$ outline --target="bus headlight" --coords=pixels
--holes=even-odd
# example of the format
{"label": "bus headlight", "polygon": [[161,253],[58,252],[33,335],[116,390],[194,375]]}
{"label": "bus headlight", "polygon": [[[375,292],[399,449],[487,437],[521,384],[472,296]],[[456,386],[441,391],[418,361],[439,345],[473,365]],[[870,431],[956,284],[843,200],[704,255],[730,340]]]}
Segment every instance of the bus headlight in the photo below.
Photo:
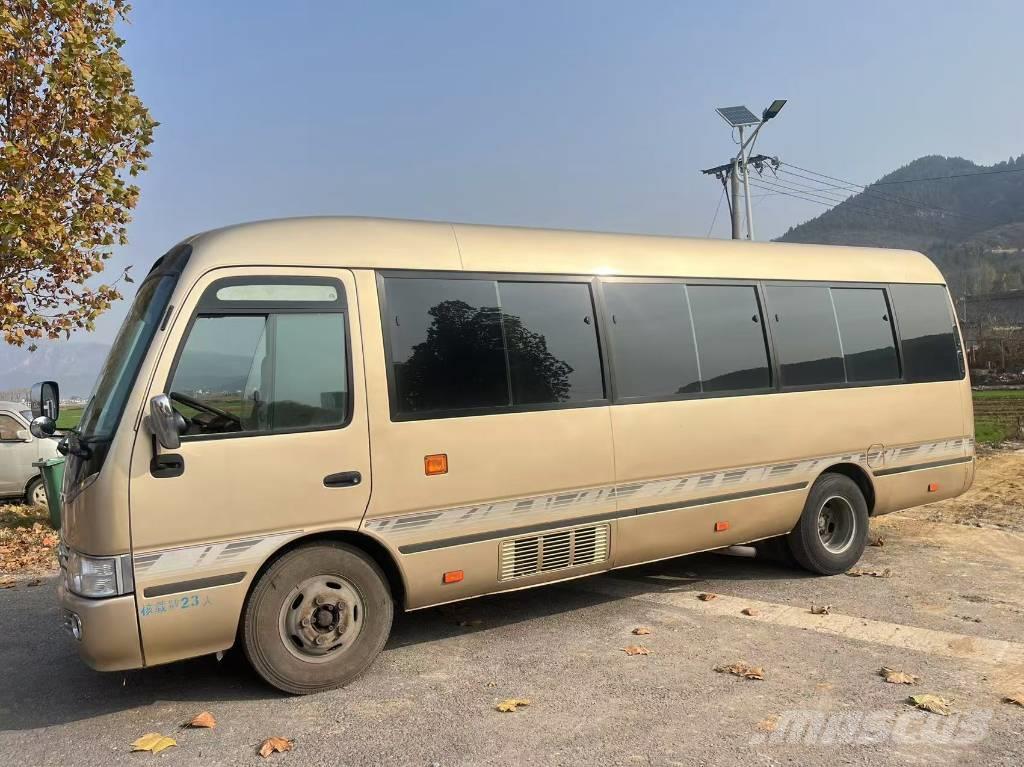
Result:
{"label": "bus headlight", "polygon": [[68,589],[79,596],[92,598],[107,597],[128,593],[132,590],[131,577],[131,563],[127,555],[118,557],[91,557],[69,549],[66,560],[66,584]]}

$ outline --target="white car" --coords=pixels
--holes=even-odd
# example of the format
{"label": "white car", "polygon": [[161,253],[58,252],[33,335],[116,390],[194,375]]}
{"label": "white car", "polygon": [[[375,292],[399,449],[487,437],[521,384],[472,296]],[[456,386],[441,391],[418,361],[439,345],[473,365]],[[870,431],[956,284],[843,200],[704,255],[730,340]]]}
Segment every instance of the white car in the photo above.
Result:
{"label": "white car", "polygon": [[59,456],[57,449],[58,439],[33,437],[29,430],[32,413],[28,406],[21,403],[0,401],[0,498],[24,498],[27,503],[46,506],[46,495],[39,468],[32,466],[34,462]]}

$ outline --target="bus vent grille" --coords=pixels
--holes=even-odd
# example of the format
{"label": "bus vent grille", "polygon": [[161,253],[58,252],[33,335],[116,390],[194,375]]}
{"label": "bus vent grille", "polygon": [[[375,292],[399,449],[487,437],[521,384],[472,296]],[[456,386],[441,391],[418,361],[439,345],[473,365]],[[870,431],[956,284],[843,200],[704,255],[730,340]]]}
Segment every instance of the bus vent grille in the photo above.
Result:
{"label": "bus vent grille", "polygon": [[500,546],[500,580],[518,578],[561,569],[586,565],[607,560],[609,548],[609,526],[605,524],[559,531],[540,536],[527,537],[503,541]]}

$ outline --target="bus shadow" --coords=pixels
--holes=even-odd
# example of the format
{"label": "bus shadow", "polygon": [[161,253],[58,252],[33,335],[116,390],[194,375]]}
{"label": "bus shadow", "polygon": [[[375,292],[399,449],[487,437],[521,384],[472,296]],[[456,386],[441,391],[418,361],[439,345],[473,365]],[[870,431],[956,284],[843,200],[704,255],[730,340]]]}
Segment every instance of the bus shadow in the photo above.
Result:
{"label": "bus shadow", "polygon": [[[210,656],[136,671],[96,673],[80,662],[71,639],[60,630],[51,577],[37,588],[20,587],[0,593],[4,620],[0,629],[0,667],[4,667],[4,684],[0,685],[0,731],[27,730],[80,721],[159,704],[190,704],[191,714],[223,702],[283,699],[287,697],[264,684],[248,666],[241,652],[234,648],[221,662]],[[760,560],[702,554],[681,557],[553,585],[485,597],[396,616],[392,636],[383,652],[434,642],[529,621],[541,620],[666,590],[713,588],[724,581],[796,580],[811,576],[794,569]],[[615,584],[614,593],[601,592],[601,580]]]}

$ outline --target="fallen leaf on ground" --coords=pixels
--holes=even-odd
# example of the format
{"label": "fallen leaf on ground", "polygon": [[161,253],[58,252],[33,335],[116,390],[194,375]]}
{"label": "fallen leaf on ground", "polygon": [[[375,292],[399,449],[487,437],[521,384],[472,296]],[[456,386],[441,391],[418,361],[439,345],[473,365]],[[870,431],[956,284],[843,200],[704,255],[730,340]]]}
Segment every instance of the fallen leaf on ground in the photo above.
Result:
{"label": "fallen leaf on ground", "polygon": [[25,585],[29,587],[33,587],[41,585],[42,579],[36,578],[28,581]]}
{"label": "fallen leaf on ground", "polygon": [[194,728],[214,728],[216,725],[216,721],[212,714],[206,710],[194,716],[189,722],[187,726]]}
{"label": "fallen leaf on ground", "polygon": [[275,752],[285,752],[291,750],[294,744],[294,739],[278,737],[271,737],[264,740],[260,746],[258,753],[261,757],[266,758]]}
{"label": "fallen leaf on ground", "polygon": [[951,714],[950,702],[940,696],[932,694],[923,694],[919,695],[911,696],[906,700],[917,708],[945,716]]}
{"label": "fallen leaf on ground", "polygon": [[649,655],[650,653],[649,649],[641,645],[631,645],[621,649],[629,656],[644,655]]}
{"label": "fallen leaf on ground", "polygon": [[700,593],[697,598],[703,601],[709,601],[717,598],[717,595],[713,593]]}
{"label": "fallen leaf on ground", "polygon": [[773,732],[778,727],[778,717],[773,715],[762,720],[757,723],[756,729],[761,732]]}
{"label": "fallen leaf on ground", "polygon": [[496,705],[496,710],[505,713],[516,712],[519,707],[528,706],[530,705],[530,699],[521,699],[511,698],[502,701]]}
{"label": "fallen leaf on ground", "polygon": [[835,687],[832,683],[828,682],[816,683],[816,689],[822,691],[826,691],[831,690]]}
{"label": "fallen leaf on ground", "polygon": [[41,545],[48,547],[52,547],[57,545],[57,538],[51,535],[45,535],[41,540]]}
{"label": "fallen leaf on ground", "polygon": [[1015,704],[1019,706],[1024,707],[1024,692],[1003,697],[1003,703],[1010,703]]}
{"label": "fallen leaf on ground", "polygon": [[878,536],[871,536],[868,541],[868,545],[876,547],[880,547],[884,546],[885,541],[882,537]]}
{"label": "fallen leaf on ground", "polygon": [[633,629],[631,633],[635,635],[647,635],[651,634],[651,630],[644,626],[640,626]]}
{"label": "fallen leaf on ground", "polygon": [[9,580],[4,580],[0,581],[0,589],[8,589],[16,587],[16,581],[12,579],[7,579]]}
{"label": "fallen leaf on ground", "polygon": [[879,672],[886,682],[896,684],[914,684],[919,681],[919,677],[915,675],[905,672],[886,667],[882,667]]}
{"label": "fallen leaf on ground", "polygon": [[716,666],[714,670],[720,673],[727,673],[739,676],[745,679],[760,680],[764,680],[764,672],[762,667],[750,665],[742,661],[740,661],[732,664]]}
{"label": "fallen leaf on ground", "polygon": [[156,754],[167,748],[172,747],[177,745],[176,741],[170,737],[164,736],[159,733],[148,733],[139,738],[131,744],[132,751],[147,751]]}
{"label": "fallen leaf on ground", "polygon": [[741,610],[741,614],[748,616],[756,616],[760,614],[760,613],[757,609],[748,607]]}
{"label": "fallen leaf on ground", "polygon": [[891,568],[886,568],[882,570],[874,570],[862,568],[852,568],[844,573],[851,577],[862,577],[889,578],[892,574]]}
{"label": "fallen leaf on ground", "polygon": [[823,605],[817,606],[812,603],[810,609],[810,613],[816,615],[829,615],[831,610],[831,605]]}

